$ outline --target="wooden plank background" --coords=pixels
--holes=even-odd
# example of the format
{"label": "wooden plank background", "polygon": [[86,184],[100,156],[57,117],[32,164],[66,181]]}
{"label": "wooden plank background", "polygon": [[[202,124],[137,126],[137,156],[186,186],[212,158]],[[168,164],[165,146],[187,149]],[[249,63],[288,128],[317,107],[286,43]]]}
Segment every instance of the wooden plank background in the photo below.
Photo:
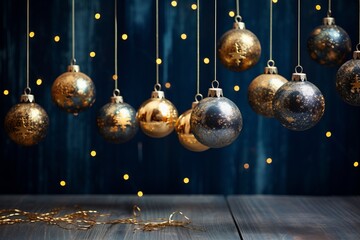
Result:
{"label": "wooden plank background", "polygon": [[144,232],[140,230],[134,232],[134,225],[116,224],[118,225],[99,225],[89,230],[66,230],[58,227],[40,223],[17,224],[9,226],[0,226],[0,239],[9,239],[13,240],[22,239],[62,239],[66,240],[75,239],[156,239],[156,240],[167,239],[240,239],[237,229],[227,205],[225,198],[222,196],[189,196],[184,195],[178,196],[145,196],[141,198],[132,196],[93,195],[89,196],[83,195],[72,195],[28,196],[21,195],[17,196],[0,196],[0,209],[17,208],[27,211],[43,212],[47,212],[56,207],[70,207],[79,206],[84,210],[96,210],[102,213],[111,213],[111,218],[126,218],[132,216],[132,209],[135,204],[139,206],[142,210],[142,219],[167,218],[173,212],[179,210],[189,217],[196,226],[204,228],[206,231],[199,231],[190,229],[173,227],[151,232]]}
{"label": "wooden plank background", "polygon": [[269,196],[229,196],[227,199],[232,213],[241,233],[242,239],[314,239],[318,240],[325,239],[360,239],[360,197],[323,197]]}

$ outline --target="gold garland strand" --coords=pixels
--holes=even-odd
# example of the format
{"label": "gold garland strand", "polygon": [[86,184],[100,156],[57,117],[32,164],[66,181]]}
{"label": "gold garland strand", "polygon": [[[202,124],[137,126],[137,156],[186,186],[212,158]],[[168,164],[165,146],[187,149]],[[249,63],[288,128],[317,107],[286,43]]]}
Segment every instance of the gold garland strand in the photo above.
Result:
{"label": "gold garland strand", "polygon": [[[102,221],[101,219],[110,215],[111,214],[101,214],[94,210],[77,210],[71,213],[61,213],[70,210],[65,208],[57,208],[53,209],[49,212],[43,213],[33,212],[29,212],[18,209],[6,209],[0,210],[0,225],[11,225],[21,223],[31,223],[42,222],[51,225],[55,225],[61,228],[69,230],[86,230],[90,229],[96,225],[117,224],[130,224],[138,226],[133,230],[154,231],[169,227],[181,227],[190,229],[203,231],[202,228],[191,226],[191,222],[189,218],[180,211],[176,211],[170,214],[168,218],[158,218],[145,221],[141,219],[141,210],[136,204],[133,208],[133,213],[132,217]],[[177,216],[182,217],[184,220],[173,220]]]}

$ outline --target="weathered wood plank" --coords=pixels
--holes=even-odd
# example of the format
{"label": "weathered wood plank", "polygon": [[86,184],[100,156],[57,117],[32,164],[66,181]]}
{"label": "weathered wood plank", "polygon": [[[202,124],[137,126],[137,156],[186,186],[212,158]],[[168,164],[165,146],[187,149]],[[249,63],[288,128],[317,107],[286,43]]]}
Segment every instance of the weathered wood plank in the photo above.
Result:
{"label": "weathered wood plank", "polygon": [[227,199],[232,213],[239,229],[244,240],[251,239],[352,239],[360,239],[360,197],[316,197],[262,196],[229,196]]}
{"label": "weathered wood plank", "polygon": [[154,239],[158,240],[165,239],[240,239],[238,232],[224,197],[220,196],[145,196],[141,198],[131,196],[91,195],[89,196],[83,195],[28,196],[21,195],[17,196],[0,196],[0,209],[11,208],[17,208],[28,211],[47,212],[53,208],[58,207],[70,207],[79,206],[84,210],[96,210],[102,213],[111,213],[111,218],[123,218],[130,217],[132,213],[132,208],[135,204],[141,207],[143,220],[163,217],[167,217],[174,211],[180,210],[190,218],[194,225],[203,227],[206,231],[200,231],[183,228],[168,228],[157,231],[149,232],[144,232],[140,230],[134,232],[134,226],[121,224],[113,225],[99,225],[89,230],[65,230],[58,227],[40,223],[18,224],[7,226],[0,226],[0,239],[67,239],[143,239],[149,240]]}

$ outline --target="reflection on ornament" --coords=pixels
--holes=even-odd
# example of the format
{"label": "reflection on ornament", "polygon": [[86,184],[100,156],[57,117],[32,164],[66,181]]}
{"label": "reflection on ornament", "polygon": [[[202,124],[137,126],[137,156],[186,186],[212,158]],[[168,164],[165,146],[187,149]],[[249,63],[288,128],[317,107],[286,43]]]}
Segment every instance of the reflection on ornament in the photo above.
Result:
{"label": "reflection on ornament", "polygon": [[253,80],[250,84],[248,88],[248,100],[251,107],[257,114],[260,114],[266,117],[274,117],[273,106],[273,99],[276,92],[282,85],[288,82],[285,78],[278,74],[277,67],[268,65],[265,69],[265,73],[260,75]]}
{"label": "reflection on ornament", "polygon": [[5,130],[9,136],[11,140],[20,145],[26,146],[30,146],[34,145],[38,143],[46,137],[47,132],[49,124],[49,119],[47,114],[45,110],[39,105],[35,103],[33,94],[24,93],[21,97],[20,103],[13,106],[6,115],[4,124]]}
{"label": "reflection on ornament", "polygon": [[69,113],[76,115],[80,112],[92,106],[95,101],[96,93],[95,86],[91,79],[86,75],[80,71],[80,67],[77,65],[68,65],[68,71],[60,75],[54,82],[52,86],[51,92],[52,98],[56,105]]}
{"label": "reflection on ornament", "polygon": [[112,143],[123,143],[128,141],[133,138],[136,134],[138,130],[138,122],[136,118],[136,112],[133,107],[128,104],[123,102],[123,97],[115,94],[111,98],[111,102],[103,106],[99,111],[97,118],[97,124],[100,134],[108,141]]}
{"label": "reflection on ornament", "polygon": [[177,110],[173,104],[169,100],[165,99],[164,93],[163,91],[155,90],[152,94],[151,98],[145,101],[139,108],[137,114],[137,118],[139,122],[140,127],[145,134],[151,137],[158,138],[164,137],[170,134],[174,129],[174,125],[178,118],[178,114]]}
{"label": "reflection on ornament", "polygon": [[219,41],[218,48],[218,55],[221,62],[225,67],[233,71],[237,71],[238,72],[246,70],[252,67],[259,61],[261,53],[261,46],[259,41],[257,37],[250,31],[245,28],[245,24],[239,20],[234,23],[234,29],[230,30],[223,34]]}
{"label": "reflection on ornament", "polygon": [[276,119],[280,121],[283,126],[291,130],[300,131],[306,130],[316,125],[323,115],[325,108],[325,101],[323,96],[319,89],[313,84],[307,81],[306,80],[306,74],[297,72],[292,74],[292,81],[290,81],[281,86],[274,96],[273,105],[274,115]]}
{"label": "reflection on ornament", "polygon": [[360,106],[360,78],[359,80],[360,72],[360,52],[358,48],[359,44],[353,54],[353,59],[350,60],[344,63],[339,69],[336,76],[336,87],[337,91],[343,100],[347,103],[354,106]]}
{"label": "reflection on ornament", "polygon": [[323,24],[315,28],[311,33],[308,39],[307,44],[309,54],[312,59],[321,64],[329,66],[336,66],[342,64],[351,50],[351,41],[349,36],[345,30],[335,24],[335,19],[331,17],[327,17],[323,19]]}
{"label": "reflection on ornament", "polygon": [[211,148],[220,148],[229,145],[236,140],[242,129],[242,116],[240,111],[236,105],[232,101],[225,97],[223,97],[222,89],[217,87],[211,87],[208,92],[208,97],[200,101],[199,104],[194,107],[191,114],[190,122],[191,130],[198,141],[203,144]]}
{"label": "reflection on ornament", "polygon": [[209,147],[202,144],[196,139],[191,130],[190,123],[190,119],[192,111],[192,110],[198,103],[199,102],[193,102],[192,109],[188,110],[181,115],[179,117],[175,125],[175,131],[177,132],[179,141],[185,148],[191,151],[197,152],[201,152],[206,150],[210,148]]}

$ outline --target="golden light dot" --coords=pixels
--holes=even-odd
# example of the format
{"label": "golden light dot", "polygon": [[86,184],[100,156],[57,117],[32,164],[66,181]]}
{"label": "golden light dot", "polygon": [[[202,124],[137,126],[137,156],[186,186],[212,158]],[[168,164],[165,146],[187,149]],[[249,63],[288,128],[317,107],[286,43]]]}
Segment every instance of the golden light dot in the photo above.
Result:
{"label": "golden light dot", "polygon": [[8,95],[9,94],[9,90],[4,90],[3,93],[4,95]]}
{"label": "golden light dot", "polygon": [[92,58],[96,56],[96,53],[93,51],[89,53],[90,57],[92,57]]}
{"label": "golden light dot", "polygon": [[128,174],[124,174],[123,177],[124,180],[129,180],[129,175]]}
{"label": "golden light dot", "polygon": [[101,14],[100,13],[96,13],[94,17],[96,18],[94,19],[98,19],[97,20],[101,18]]}
{"label": "golden light dot", "polygon": [[321,6],[319,4],[315,6],[315,8],[317,11],[321,10]]}
{"label": "golden light dot", "polygon": [[244,169],[249,169],[249,165],[250,164],[246,163],[243,165]]}
{"label": "golden light dot", "polygon": [[210,59],[208,58],[204,58],[204,60],[203,60],[205,64],[209,64],[210,63]]}
{"label": "golden light dot", "polygon": [[277,3],[279,1],[277,0],[272,0],[273,3]]}
{"label": "golden light dot", "polygon": [[43,84],[42,83],[42,78],[41,80],[40,78],[36,80],[36,84],[39,85]]}
{"label": "golden light dot", "polygon": [[229,15],[230,17],[234,17],[235,16],[235,12],[233,11],[229,11]]}
{"label": "golden light dot", "polygon": [[118,75],[115,75],[115,73],[112,77],[113,80],[118,80]]}
{"label": "golden light dot", "polygon": [[332,135],[333,134],[329,131],[327,131],[325,135],[326,135],[327,138],[330,138]]}
{"label": "golden light dot", "polygon": [[161,58],[157,58],[156,61],[156,62],[159,66],[162,62]]}
{"label": "golden light dot", "polygon": [[29,33],[29,37],[32,38],[35,36],[35,32],[32,31]]}
{"label": "golden light dot", "polygon": [[235,85],[233,89],[235,90],[233,91],[237,91],[236,92],[240,90],[240,86],[236,85]]}
{"label": "golden light dot", "polygon": [[353,165],[354,167],[358,167],[359,165],[359,164],[356,160]]}
{"label": "golden light dot", "polygon": [[171,83],[170,82],[166,82],[165,85],[166,88],[170,88],[171,87]]}
{"label": "golden light dot", "polygon": [[59,42],[60,40],[60,38],[57,34],[54,38],[55,43],[56,42]]}
{"label": "golden light dot", "polygon": [[94,150],[93,149],[90,153],[91,156],[94,157],[97,155],[97,152]]}
{"label": "golden light dot", "polygon": [[177,1],[173,0],[175,1],[171,1],[171,6],[176,7],[177,5]]}
{"label": "golden light dot", "polygon": [[267,158],[266,161],[267,164],[271,164],[272,162],[272,158]]}
{"label": "golden light dot", "polygon": [[197,8],[197,4],[192,4],[191,6],[192,10],[196,10]]}
{"label": "golden light dot", "polygon": [[188,184],[190,180],[188,179],[190,178],[185,177],[183,180],[184,183],[187,184]]}
{"label": "golden light dot", "polygon": [[122,34],[122,40],[124,40],[124,41],[128,39],[128,35],[126,34]]}
{"label": "golden light dot", "polygon": [[139,196],[137,197],[142,197],[143,196],[143,192],[142,191],[138,191],[137,195]]}
{"label": "golden light dot", "polygon": [[63,180],[60,181],[60,186],[64,187],[65,185],[66,187],[66,182]]}
{"label": "golden light dot", "polygon": [[183,40],[187,39],[187,35],[184,33],[182,34],[181,35],[181,39],[183,39]]}

